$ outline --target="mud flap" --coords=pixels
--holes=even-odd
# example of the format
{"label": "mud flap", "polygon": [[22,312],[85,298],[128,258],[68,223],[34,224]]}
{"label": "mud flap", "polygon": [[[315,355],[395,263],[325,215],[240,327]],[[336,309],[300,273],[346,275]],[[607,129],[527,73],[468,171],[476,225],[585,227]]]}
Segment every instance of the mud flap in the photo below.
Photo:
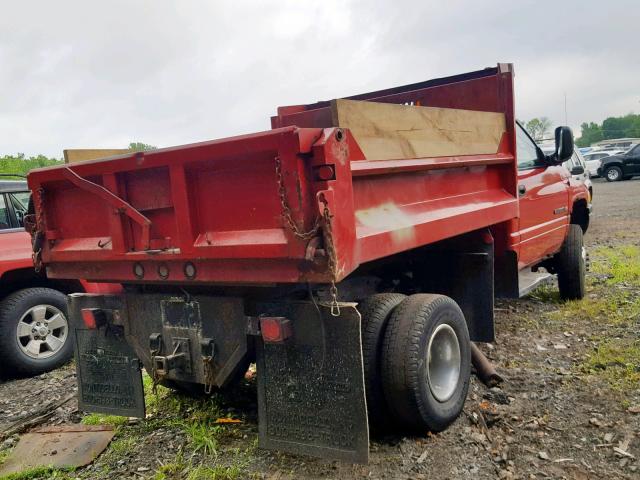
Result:
{"label": "mud flap", "polygon": [[259,445],[263,448],[281,450],[296,454],[304,454],[357,463],[367,463],[369,437],[365,395],[359,312],[352,303],[341,304],[341,315],[333,318],[328,307],[305,302],[273,306],[270,314],[285,316],[292,321],[293,337],[282,343],[266,343],[261,340],[257,342],[258,393],[259,407]]}
{"label": "mud flap", "polygon": [[141,418],[145,418],[145,408],[141,369],[141,363],[132,349],[125,340],[123,327],[108,323],[92,329],[86,327],[81,318],[81,308],[96,308],[107,309],[115,307],[111,303],[117,303],[118,297],[83,295],[74,294],[69,297],[69,311],[75,339],[74,345],[78,383],[78,408],[83,411]]}

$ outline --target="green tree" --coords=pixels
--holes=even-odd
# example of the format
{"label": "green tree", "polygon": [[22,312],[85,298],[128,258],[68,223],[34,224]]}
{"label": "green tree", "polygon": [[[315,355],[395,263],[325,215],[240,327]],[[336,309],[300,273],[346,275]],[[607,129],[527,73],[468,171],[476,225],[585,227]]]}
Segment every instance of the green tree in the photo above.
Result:
{"label": "green tree", "polygon": [[593,122],[585,123],[581,124],[581,136],[575,143],[580,147],[586,147],[602,140],[629,137],[636,138],[640,138],[640,115],[631,113],[626,115],[618,117],[609,117],[604,120],[601,125]]}
{"label": "green tree", "polygon": [[158,147],[151,145],[140,142],[130,142],[128,148],[134,151],[145,151],[154,150]]}
{"label": "green tree", "polygon": [[63,162],[63,159],[51,158],[41,155],[26,157],[22,152],[14,155],[5,155],[0,158],[0,173],[4,179],[11,178],[17,179],[25,175],[32,169],[59,164]]}
{"label": "green tree", "polygon": [[576,145],[579,147],[587,147],[596,142],[604,139],[602,129],[599,125],[593,122],[587,123],[586,122],[581,124],[581,133],[580,137],[576,141]]}
{"label": "green tree", "polygon": [[528,132],[535,141],[539,141],[545,138],[545,136],[549,131],[551,127],[552,123],[550,119],[546,117],[542,117],[538,118],[534,118],[523,124]]}

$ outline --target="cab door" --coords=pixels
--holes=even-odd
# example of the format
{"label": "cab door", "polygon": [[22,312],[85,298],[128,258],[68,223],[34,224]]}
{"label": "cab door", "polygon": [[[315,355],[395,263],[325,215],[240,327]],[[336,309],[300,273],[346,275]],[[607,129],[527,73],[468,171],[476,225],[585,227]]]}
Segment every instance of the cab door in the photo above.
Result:
{"label": "cab door", "polygon": [[626,170],[625,174],[634,175],[640,175],[640,145],[637,145],[624,156],[628,157],[625,162],[626,164]]}
{"label": "cab door", "polygon": [[521,126],[516,124],[518,174],[518,189],[520,204],[519,228],[516,237],[519,269],[533,265],[548,256],[556,253],[563,243],[570,218],[570,213],[568,209],[570,173],[564,166],[547,166],[542,159],[542,153],[530,137]]}

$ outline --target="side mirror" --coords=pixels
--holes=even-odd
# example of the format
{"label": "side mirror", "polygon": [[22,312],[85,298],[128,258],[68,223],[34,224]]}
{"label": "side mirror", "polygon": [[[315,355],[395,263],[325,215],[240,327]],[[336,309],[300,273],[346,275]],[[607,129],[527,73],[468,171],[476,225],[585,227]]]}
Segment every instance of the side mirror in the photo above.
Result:
{"label": "side mirror", "polygon": [[570,170],[571,175],[581,175],[585,173],[585,171],[584,167],[580,165],[576,165]]}
{"label": "side mirror", "polygon": [[569,127],[562,126],[555,129],[555,159],[558,164],[560,164],[570,159],[574,151],[574,143],[572,131]]}

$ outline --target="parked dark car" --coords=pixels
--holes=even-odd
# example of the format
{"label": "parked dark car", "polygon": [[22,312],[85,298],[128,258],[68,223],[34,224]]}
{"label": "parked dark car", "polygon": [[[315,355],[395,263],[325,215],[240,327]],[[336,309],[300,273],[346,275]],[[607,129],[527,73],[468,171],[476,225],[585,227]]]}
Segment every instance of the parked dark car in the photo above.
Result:
{"label": "parked dark car", "polygon": [[640,143],[625,153],[606,157],[601,160],[601,165],[598,170],[598,175],[611,182],[630,179],[634,176],[640,176]]}

